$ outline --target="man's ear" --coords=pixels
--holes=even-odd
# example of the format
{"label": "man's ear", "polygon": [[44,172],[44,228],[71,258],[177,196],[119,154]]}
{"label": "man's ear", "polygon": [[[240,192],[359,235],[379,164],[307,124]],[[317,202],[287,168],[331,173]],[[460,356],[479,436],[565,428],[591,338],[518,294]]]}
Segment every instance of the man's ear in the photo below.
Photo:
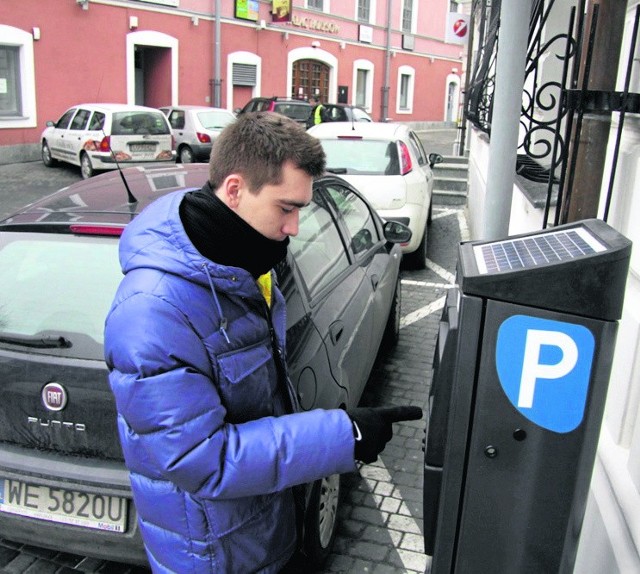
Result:
{"label": "man's ear", "polygon": [[226,205],[232,209],[235,209],[238,205],[240,196],[246,186],[244,179],[241,174],[230,174],[224,181],[219,191],[219,197]]}

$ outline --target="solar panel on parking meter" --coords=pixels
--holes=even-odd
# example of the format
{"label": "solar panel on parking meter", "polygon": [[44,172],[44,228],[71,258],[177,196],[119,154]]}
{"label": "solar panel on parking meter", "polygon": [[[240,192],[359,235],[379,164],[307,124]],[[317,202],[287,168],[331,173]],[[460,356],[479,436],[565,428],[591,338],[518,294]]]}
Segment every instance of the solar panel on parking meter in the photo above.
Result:
{"label": "solar panel on parking meter", "polygon": [[432,556],[432,574],[489,572],[508,574],[573,571],[579,537],[599,435],[629,263],[631,242],[600,220],[592,219],[496,241],[471,242],[460,244],[456,288],[450,291],[440,325],[427,418],[424,478],[425,552]]}

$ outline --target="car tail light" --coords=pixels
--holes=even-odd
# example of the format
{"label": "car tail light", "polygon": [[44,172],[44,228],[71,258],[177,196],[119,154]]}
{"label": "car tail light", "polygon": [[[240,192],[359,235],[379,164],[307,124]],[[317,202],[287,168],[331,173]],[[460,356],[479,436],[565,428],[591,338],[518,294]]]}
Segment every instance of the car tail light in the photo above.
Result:
{"label": "car tail light", "polygon": [[399,142],[401,163],[401,175],[405,175],[412,170],[412,163],[408,147],[404,142]]}
{"label": "car tail light", "polygon": [[110,136],[104,136],[102,140],[100,141],[99,146],[99,151],[104,152],[109,152],[111,151],[110,140]]}
{"label": "car tail light", "polygon": [[200,143],[211,143],[211,139],[209,135],[204,133],[201,133],[197,132],[196,135]]}
{"label": "car tail light", "polygon": [[176,141],[173,135],[171,135],[171,142],[172,150],[175,150],[176,148]]}
{"label": "car tail light", "polygon": [[82,224],[72,224],[70,227],[71,231],[76,234],[89,235],[114,236],[120,236],[124,229],[123,227],[113,226],[86,225]]}

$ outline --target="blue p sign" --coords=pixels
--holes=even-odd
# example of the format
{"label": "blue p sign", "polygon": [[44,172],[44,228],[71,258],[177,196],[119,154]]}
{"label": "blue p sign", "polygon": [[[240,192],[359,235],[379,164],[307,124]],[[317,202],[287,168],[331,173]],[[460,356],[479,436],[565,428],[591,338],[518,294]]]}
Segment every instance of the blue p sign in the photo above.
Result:
{"label": "blue p sign", "polygon": [[595,345],[594,336],[585,326],[521,315],[515,315],[504,321],[498,331],[496,351],[496,363],[499,380],[504,391],[510,401],[521,414],[539,426],[560,433],[570,432],[579,426],[584,416]]}

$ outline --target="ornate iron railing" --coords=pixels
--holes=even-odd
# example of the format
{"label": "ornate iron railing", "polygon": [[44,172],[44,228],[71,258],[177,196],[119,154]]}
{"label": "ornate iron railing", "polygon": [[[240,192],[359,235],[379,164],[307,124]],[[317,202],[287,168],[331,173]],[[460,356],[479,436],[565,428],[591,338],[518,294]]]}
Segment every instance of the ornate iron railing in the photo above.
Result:
{"label": "ornate iron railing", "polygon": [[[583,113],[620,111],[617,139],[614,143],[614,161],[609,177],[604,219],[607,217],[615,175],[616,163],[625,113],[640,113],[640,94],[629,93],[629,83],[640,17],[640,6],[637,11],[631,46],[628,56],[626,85],[622,92],[600,92],[587,90],[591,57],[591,50],[597,24],[598,6],[594,5],[594,14],[589,31],[585,26],[585,0],[578,0],[577,6],[566,8],[566,32],[549,34],[551,18],[555,23],[564,16],[558,12],[566,3],[559,2],[559,9],[554,12],[555,0],[534,0],[531,13],[520,124],[520,133],[516,166],[516,174],[540,185],[546,185],[546,196],[543,226],[550,224],[551,207],[555,205],[554,225],[566,222],[568,207],[574,174],[567,172],[567,167],[578,151]],[[495,82],[495,64],[498,51],[500,0],[473,0],[472,17],[477,35],[476,53],[466,99],[465,117],[480,130],[490,134],[493,109],[493,89]],[[543,63],[552,68],[556,64],[555,76],[546,69],[541,73]],[[582,53],[586,54],[584,63],[578,61]],[[587,50],[582,49],[586,40]]]}

